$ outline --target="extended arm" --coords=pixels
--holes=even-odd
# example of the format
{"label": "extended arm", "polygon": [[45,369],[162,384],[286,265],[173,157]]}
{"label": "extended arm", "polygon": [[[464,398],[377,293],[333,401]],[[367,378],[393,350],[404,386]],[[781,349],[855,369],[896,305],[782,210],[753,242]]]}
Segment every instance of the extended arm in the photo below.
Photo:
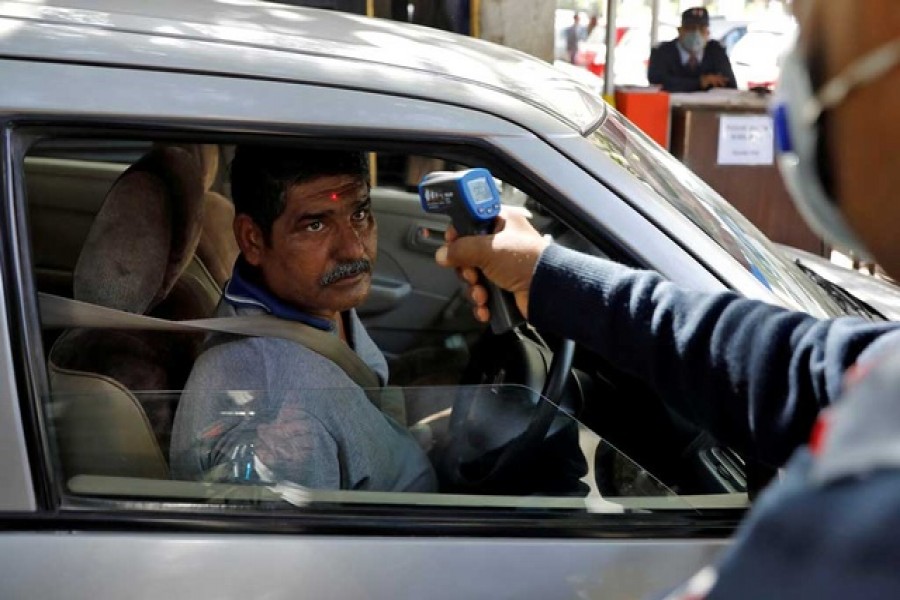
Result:
{"label": "extended arm", "polygon": [[536,325],[580,342],[651,385],[670,407],[730,445],[754,452],[761,460],[780,466],[797,446],[806,441],[818,411],[839,396],[844,371],[875,338],[897,325],[885,323],[877,324],[850,317],[825,321],[729,293],[710,294],[683,290],[653,272],[639,271],[552,245],[542,253],[532,280],[529,303],[529,319]]}
{"label": "extended arm", "polygon": [[714,72],[726,77],[726,83],[724,87],[733,89],[737,88],[736,78],[734,74],[730,59],[724,47],[717,42],[711,41],[707,47],[709,52],[714,52],[715,60]]}

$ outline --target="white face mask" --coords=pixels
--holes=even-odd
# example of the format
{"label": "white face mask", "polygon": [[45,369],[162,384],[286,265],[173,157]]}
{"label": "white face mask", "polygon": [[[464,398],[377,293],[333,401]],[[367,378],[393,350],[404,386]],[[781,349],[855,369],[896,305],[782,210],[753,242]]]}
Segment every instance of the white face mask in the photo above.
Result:
{"label": "white face mask", "polygon": [[681,41],[682,46],[689,52],[697,54],[704,49],[706,41],[702,33],[698,31],[692,31],[683,35]]}
{"label": "white face mask", "polygon": [[823,112],[841,104],[852,90],[876,81],[900,62],[900,38],[856,60],[841,73],[814,93],[806,64],[796,48],[786,57],[771,108],[773,118],[779,166],[789,191],[798,209],[811,226],[832,246],[852,251],[860,258],[871,260],[870,254],[849,227],[840,212],[839,203],[826,192],[816,158],[819,136],[818,122]]}

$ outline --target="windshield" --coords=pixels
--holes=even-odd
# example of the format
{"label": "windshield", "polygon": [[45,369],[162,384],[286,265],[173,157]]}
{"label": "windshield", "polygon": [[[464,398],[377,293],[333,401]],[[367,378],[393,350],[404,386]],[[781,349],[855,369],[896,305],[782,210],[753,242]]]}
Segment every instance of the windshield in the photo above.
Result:
{"label": "windshield", "polygon": [[[567,509],[598,513],[620,513],[635,510],[696,509],[698,505],[678,496],[655,477],[561,409],[525,386],[444,386],[370,389],[344,388],[269,391],[235,390],[180,392],[137,392],[133,395],[150,419],[172,412],[172,406],[200,402],[206,409],[197,434],[181,440],[178,428],[154,428],[161,447],[171,447],[171,472],[149,470],[138,439],[129,442],[131,449],[110,461],[108,438],[120,444],[119,432],[104,429],[123,426],[111,412],[118,399],[115,391],[86,394],[53,394],[47,406],[56,424],[57,465],[61,469],[70,501],[82,497],[240,504],[269,511],[332,504],[375,504],[501,508]],[[408,447],[403,450],[384,435],[339,423],[330,424],[335,431],[347,430],[347,439],[313,434],[317,404],[340,403],[354,408],[371,402],[394,429],[398,429],[398,410],[408,422]],[[434,472],[436,483],[422,485],[421,473]]]}
{"label": "windshield", "polygon": [[777,249],[756,227],[695,174],[673,156],[651,140],[617,112],[610,109],[603,123],[587,137],[595,146],[653,190],[647,197],[657,199],[666,209],[673,209],[690,220],[733,257],[780,299],[788,305],[812,312],[815,307],[825,315],[833,316],[841,313],[828,296],[791,262],[785,259]]}

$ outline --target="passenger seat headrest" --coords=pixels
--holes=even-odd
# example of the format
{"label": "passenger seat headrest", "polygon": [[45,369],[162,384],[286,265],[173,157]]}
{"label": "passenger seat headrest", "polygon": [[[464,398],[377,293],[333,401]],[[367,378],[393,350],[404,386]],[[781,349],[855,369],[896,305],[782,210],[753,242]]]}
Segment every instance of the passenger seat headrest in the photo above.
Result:
{"label": "passenger seat headrest", "polygon": [[157,146],[121,175],[111,187],[91,228],[75,267],[73,287],[76,299],[139,314],[146,313],[166,296],[193,256],[200,237],[203,215],[206,172],[202,161],[210,153],[200,150],[192,151],[185,146]]}
{"label": "passenger seat headrest", "polygon": [[185,144],[181,145],[173,145],[170,147],[180,148],[190,153],[199,164],[201,178],[204,192],[209,191],[215,182],[218,174],[219,166],[219,146],[214,144]]}

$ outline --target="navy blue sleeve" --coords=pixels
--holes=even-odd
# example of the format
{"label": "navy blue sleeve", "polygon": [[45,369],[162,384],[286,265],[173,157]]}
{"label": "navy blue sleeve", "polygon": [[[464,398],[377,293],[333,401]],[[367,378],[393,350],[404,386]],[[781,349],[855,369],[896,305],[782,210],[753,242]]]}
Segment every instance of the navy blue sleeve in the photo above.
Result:
{"label": "navy blue sleeve", "polygon": [[671,408],[726,443],[772,465],[782,465],[798,445],[805,443],[819,410],[839,397],[844,372],[870,343],[882,333],[898,328],[896,323],[872,323],[855,317],[823,320],[727,292],[709,293],[685,291],[653,272],[635,270],[551,244],[543,254],[535,270],[529,301],[529,320],[537,327],[576,340],[650,385]]}
{"label": "navy blue sleeve", "polygon": [[707,44],[705,52],[709,54],[710,59],[708,68],[706,68],[707,60],[704,60],[704,65],[703,72],[720,74],[726,77],[728,81],[726,87],[734,89],[737,88],[736,78],[729,58],[723,46],[714,39]]}

